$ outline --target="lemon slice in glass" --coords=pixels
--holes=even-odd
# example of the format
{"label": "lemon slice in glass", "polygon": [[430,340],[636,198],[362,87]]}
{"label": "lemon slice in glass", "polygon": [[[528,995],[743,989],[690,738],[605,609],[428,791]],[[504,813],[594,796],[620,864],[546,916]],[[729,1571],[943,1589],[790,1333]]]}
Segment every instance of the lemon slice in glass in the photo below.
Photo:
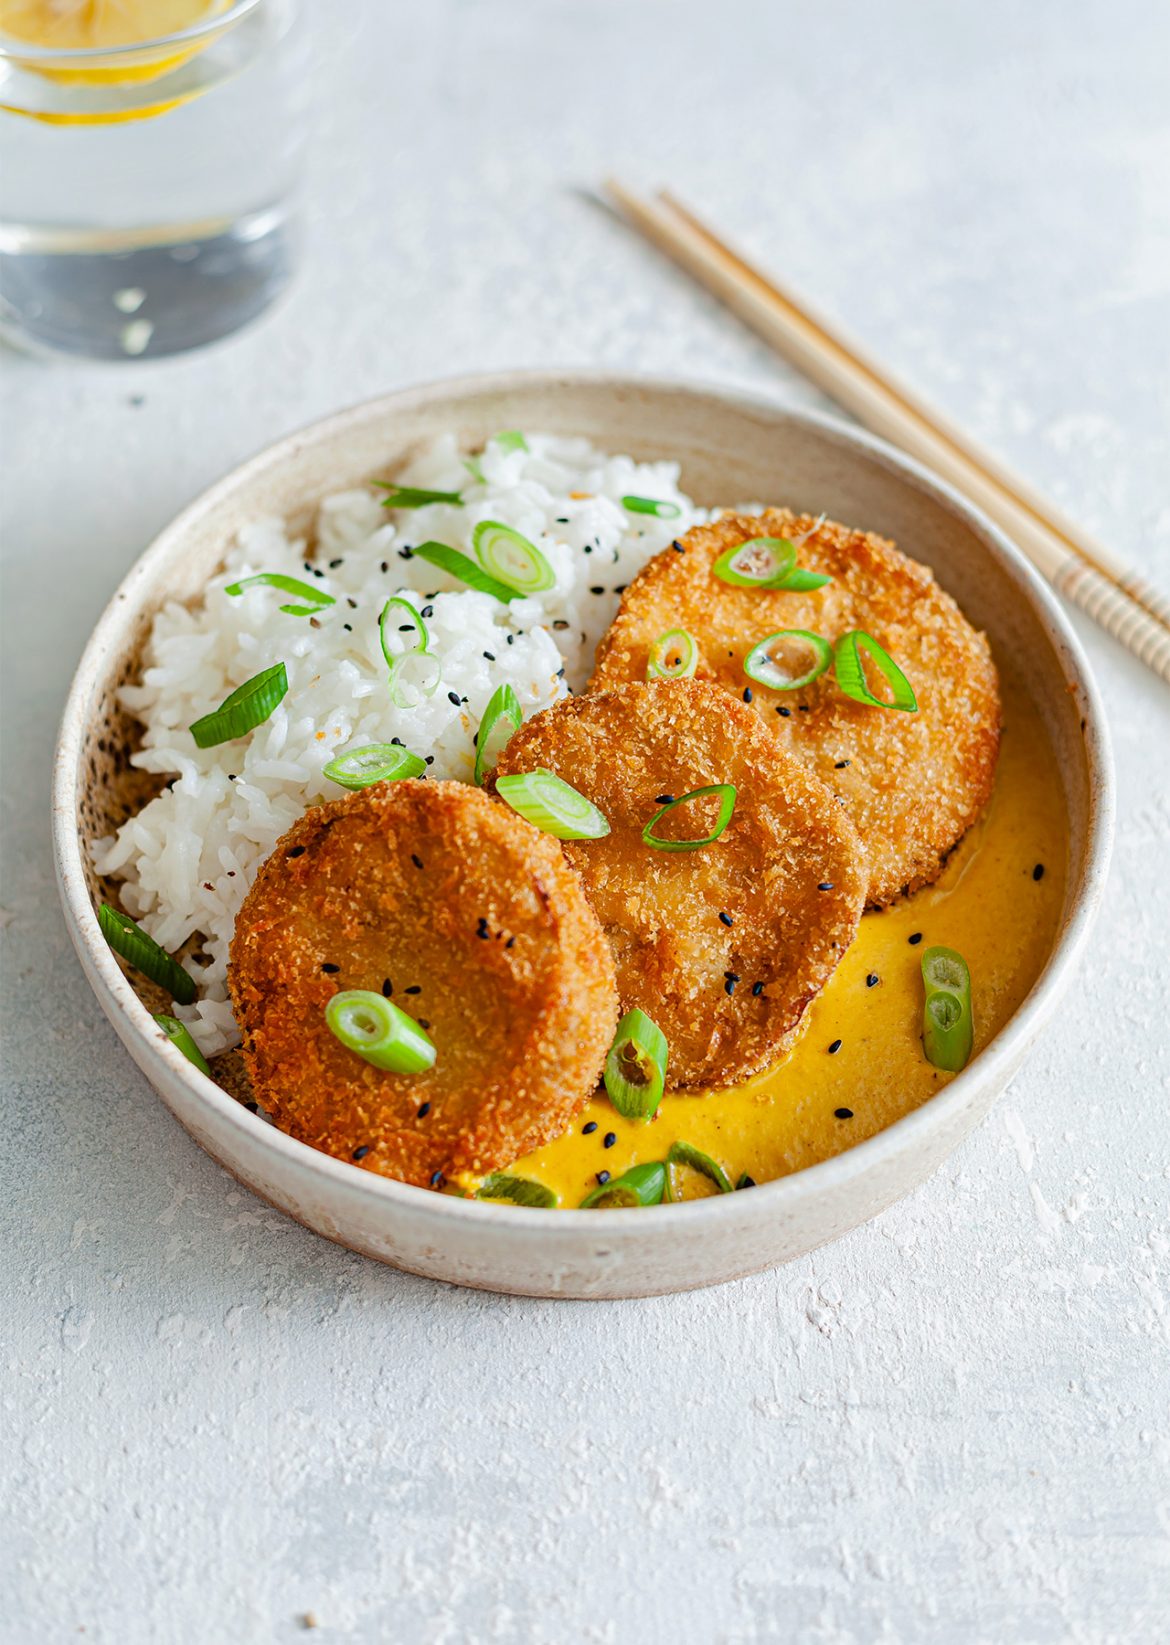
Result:
{"label": "lemon slice in glass", "polygon": [[[54,62],[13,54],[22,67],[65,85],[128,85],[153,80],[190,59],[217,37],[214,29],[183,45],[170,38],[207,23],[230,8],[233,0],[0,0],[0,32],[10,44],[25,43],[42,51],[61,54]],[[70,53],[105,53],[95,60]]]}

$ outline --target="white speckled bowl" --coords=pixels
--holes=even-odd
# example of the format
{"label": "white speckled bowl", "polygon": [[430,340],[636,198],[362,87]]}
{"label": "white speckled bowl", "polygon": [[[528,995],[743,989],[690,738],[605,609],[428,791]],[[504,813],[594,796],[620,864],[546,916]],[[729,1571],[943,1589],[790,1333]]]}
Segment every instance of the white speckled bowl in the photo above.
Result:
{"label": "white speckled bowl", "polygon": [[[449,382],[399,393],[333,416],[251,459],[184,510],[136,563],[98,623],[80,664],[66,707],[56,758],[53,801],[55,855],[63,904],[75,946],[99,1001],[141,1069],[194,1140],[253,1191],[323,1235],[380,1260],[434,1278],[507,1292],[577,1298],[640,1296],[712,1284],[794,1258],[871,1218],[926,1178],[988,1111],[1048,1019],[1086,942],[1104,884],[1112,832],[1112,775],[1105,723],[1083,653],[1049,590],[1002,534],[943,483],[881,442],[826,419],[798,414],[743,393],[600,373],[520,373]],[[684,488],[706,505],[750,497],[828,514],[891,536],[910,554],[928,563],[1000,652],[1026,661],[1030,686],[1058,752],[1070,827],[1070,869],[1062,925],[1042,975],[1013,1019],[958,1078],[916,1112],[841,1156],[746,1193],[644,1211],[546,1213],[443,1196],[396,1183],[322,1154],[269,1126],[192,1067],[151,1022],[148,986],[140,996],[99,934],[88,842],[111,829],[145,790],[124,760],[134,732],[113,701],[116,688],[134,673],[152,615],[164,597],[195,598],[216,571],[235,528],[256,514],[279,513],[304,523],[321,496],[385,472],[419,442],[450,428],[477,442],[503,426],[586,435],[607,450],[682,460]]]}

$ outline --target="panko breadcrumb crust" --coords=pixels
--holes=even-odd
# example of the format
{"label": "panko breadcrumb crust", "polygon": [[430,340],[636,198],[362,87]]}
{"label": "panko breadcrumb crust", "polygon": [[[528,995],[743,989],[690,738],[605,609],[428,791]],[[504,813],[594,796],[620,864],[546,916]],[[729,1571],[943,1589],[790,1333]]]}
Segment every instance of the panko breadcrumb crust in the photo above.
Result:
{"label": "panko breadcrumb crust", "polygon": [[[325,1152],[411,1184],[438,1186],[455,1172],[482,1173],[504,1165],[560,1134],[597,1085],[618,1019],[613,959],[576,875],[552,840],[480,790],[457,783],[416,780],[378,785],[308,811],[278,843],[248,894],[236,926],[228,978],[254,1094],[289,1134]],[[339,1043],[325,1023],[324,1009],[333,994],[350,988],[383,992],[425,1026],[439,1052],[433,1069],[413,1076],[381,1071]]]}
{"label": "panko breadcrumb crust", "polygon": [[[729,514],[689,532],[679,545],[656,556],[629,584],[614,622],[599,645],[590,692],[645,678],[650,646],[665,630],[686,628],[700,651],[696,676],[749,703],[781,744],[844,801],[866,845],[871,869],[867,903],[879,908],[937,878],[947,854],[982,812],[992,792],[1002,722],[997,675],[986,638],[974,629],[929,571],[877,535],[777,508],[756,516]],[[759,686],[744,675],[743,661],[756,642],[781,629],[804,629],[835,641],[850,630],[863,629],[884,647],[903,670],[918,696],[917,713],[867,707],[842,693],[831,669],[802,690],[781,693]],[[800,538],[799,564],[832,577],[833,583],[809,593],[732,587],[713,575],[714,560],[727,548],[757,536]]]}
{"label": "panko breadcrumb crust", "polygon": [[[687,680],[626,686],[561,702],[533,717],[513,736],[501,756],[496,775],[546,768],[569,783],[602,810],[612,830],[602,839],[565,842],[565,853],[578,870],[615,956],[622,1011],[641,1006],[669,1041],[668,1088],[731,1084],[773,1063],[790,1045],[806,1007],[826,982],[857,931],[868,881],[866,854],[841,803],[773,738],[747,706],[731,701],[714,685]],[[698,851],[658,851],[643,841],[642,830],[669,798],[722,782],[736,785],[736,809],[723,835]],[[694,839],[710,831],[718,805],[710,799],[675,809],[655,830],[667,839]]]}

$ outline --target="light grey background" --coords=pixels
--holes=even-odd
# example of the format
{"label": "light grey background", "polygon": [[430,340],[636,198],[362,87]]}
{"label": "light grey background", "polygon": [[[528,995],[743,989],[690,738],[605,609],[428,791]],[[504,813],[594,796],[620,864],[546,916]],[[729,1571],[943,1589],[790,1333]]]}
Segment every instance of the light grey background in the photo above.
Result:
{"label": "light grey background", "polygon": [[433,0],[421,5],[347,2],[315,7],[312,223],[307,265],[290,301],[253,331],[207,353],[162,364],[88,369],[5,357],[4,698],[5,1117],[0,1214],[8,1270],[2,1310],[0,1638],[114,1642],[293,1641],[313,1612],[323,1639],[412,1642],[510,1641],[1089,1642],[1153,1642],[1170,1632],[1169,986],[1170,693],[1081,621],[1111,714],[1121,785],[1116,867],[1091,956],[1053,1026],[993,1118],[929,1186],[876,1223],[791,1268],[713,1292],[635,1304],[556,1305],[457,1292],[398,1275],[316,1239],[240,1191],[169,1119],[100,1016],[67,943],[50,872],[46,793],[55,720],[84,638],[117,580],[177,507],[249,452],[316,415],[400,384],[481,368],[587,362],[751,384],[803,406],[823,403],[710,302],[573,192],[608,171],[679,188],[1136,562],[1170,583],[1170,13],[1162,2],[844,0]]}

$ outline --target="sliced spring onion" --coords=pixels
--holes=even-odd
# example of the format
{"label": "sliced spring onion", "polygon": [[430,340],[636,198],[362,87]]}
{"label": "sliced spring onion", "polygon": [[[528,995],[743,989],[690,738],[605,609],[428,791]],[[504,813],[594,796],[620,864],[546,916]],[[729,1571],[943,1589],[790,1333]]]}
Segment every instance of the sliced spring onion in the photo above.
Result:
{"label": "sliced spring onion", "polygon": [[633,1208],[657,1205],[662,1201],[666,1188],[666,1169],[662,1162],[648,1162],[630,1168],[618,1178],[593,1190],[581,1203],[579,1209],[600,1209]]}
{"label": "sliced spring onion", "polygon": [[[404,654],[426,653],[429,649],[429,633],[422,617],[414,605],[402,597],[393,597],[386,602],[379,619],[379,634],[382,651],[388,666],[393,670],[396,660]],[[396,651],[391,643],[396,634],[402,636],[408,633],[414,642]]]}
{"label": "sliced spring onion", "polygon": [[529,447],[523,434],[518,431],[504,431],[493,436],[493,441],[502,452],[518,451],[529,452]]}
{"label": "sliced spring onion", "polygon": [[[782,691],[801,688],[815,680],[829,668],[834,656],[832,644],[823,637],[808,631],[793,629],[774,632],[755,645],[744,660],[744,672],[750,679],[771,690]],[[811,666],[795,672],[779,663],[773,655],[775,649],[790,650],[794,644],[812,651]]]}
{"label": "sliced spring onion", "polygon": [[283,604],[278,608],[283,612],[294,615],[313,615],[320,610],[336,603],[334,597],[300,579],[282,574],[265,572],[253,575],[225,586],[225,593],[231,596],[240,596],[248,589],[255,586],[269,586],[296,597],[305,604]]}
{"label": "sliced spring onion", "polygon": [[441,668],[437,658],[432,653],[416,650],[394,658],[390,661],[389,690],[391,699],[398,708],[409,709],[418,707],[422,701],[434,695],[441,681]]}
{"label": "sliced spring onion", "polygon": [[496,787],[499,795],[512,809],[542,831],[562,840],[597,839],[609,834],[611,826],[600,811],[580,793],[544,767],[529,772],[511,774],[497,778]]}
{"label": "sliced spring onion", "polygon": [[695,1171],[714,1183],[719,1193],[728,1193],[734,1191],[730,1177],[722,1166],[710,1156],[689,1143],[677,1139],[670,1147],[667,1157],[667,1200],[674,1202],[681,1201],[684,1197],[682,1192],[687,1170]]}
{"label": "sliced spring onion", "polygon": [[[723,833],[731,819],[736,803],[736,786],[725,783],[703,787],[683,795],[661,807],[643,829],[642,836],[644,843],[658,850],[675,852],[696,850],[716,841]],[[655,827],[668,813],[689,802],[712,795],[719,795],[719,810],[716,822],[710,833],[702,838],[683,840],[664,840],[654,833]]]}
{"label": "sliced spring onion", "polygon": [[695,676],[698,660],[698,647],[692,635],[686,629],[671,629],[660,636],[650,647],[646,672],[646,680],[687,678]]}
{"label": "sliced spring onion", "polygon": [[241,737],[267,720],[289,690],[285,664],[280,662],[251,678],[230,694],[216,710],[191,724],[189,728],[197,747],[209,748]]}
{"label": "sliced spring onion", "polygon": [[934,945],[922,955],[921,968],[925,992],[923,1023],[923,1046],[928,1060],[935,1066],[946,1071],[959,1072],[969,1061],[973,1045],[973,1021],[969,967],[956,950]]}
{"label": "sliced spring onion", "polygon": [[192,1004],[196,998],[196,984],[185,969],[163,949],[131,918],[102,902],[98,912],[99,926],[111,948],[143,975],[167,991],[174,1000],[183,1005]]}
{"label": "sliced spring onion", "polygon": [[520,595],[526,596],[554,587],[555,579],[552,569],[542,552],[518,531],[497,521],[483,521],[473,531],[473,542],[477,557],[484,571]]}
{"label": "sliced spring onion", "polygon": [[462,458],[463,465],[474,482],[481,485],[486,483],[479,457],[473,457]]}
{"label": "sliced spring onion", "polygon": [[519,590],[489,575],[470,557],[447,545],[434,541],[428,541],[413,548],[413,556],[434,565],[465,583],[474,590],[486,593],[504,602],[519,598]]}
{"label": "sliced spring onion", "polygon": [[604,1081],[611,1104],[626,1118],[648,1120],[654,1116],[662,1099],[668,1058],[668,1045],[665,1037],[652,1019],[638,1008],[633,1008],[621,1019],[604,1067]]}
{"label": "sliced spring onion", "polygon": [[493,1173],[482,1182],[474,1197],[480,1199],[506,1201],[519,1206],[546,1209],[555,1208],[558,1202],[557,1197],[549,1188],[533,1181],[503,1173]]}
{"label": "sliced spring onion", "polygon": [[651,515],[659,519],[670,520],[678,518],[682,511],[680,505],[672,501],[654,499],[632,495],[628,495],[621,498],[622,506],[629,512]]}
{"label": "sliced spring onion", "polygon": [[376,486],[387,491],[388,495],[383,499],[382,506],[387,508],[408,509],[442,503],[457,506],[462,504],[462,495],[458,492],[402,486],[386,482],[374,481]]}
{"label": "sliced spring onion", "polygon": [[486,707],[476,738],[475,784],[482,787],[486,777],[495,767],[506,744],[522,723],[522,711],[512,685],[504,683],[494,692]]}
{"label": "sliced spring onion", "polygon": [[353,790],[365,788],[379,782],[401,780],[422,775],[426,769],[425,760],[397,744],[375,743],[354,749],[334,758],[324,768],[324,776],[344,787]]}
{"label": "sliced spring onion", "polygon": [[418,1073],[430,1068],[436,1061],[436,1047],[416,1021],[379,993],[366,990],[346,990],[333,995],[325,1009],[326,1024],[341,1044],[375,1067],[397,1073]]}
{"label": "sliced spring onion", "polygon": [[716,560],[712,569],[716,577],[732,586],[756,588],[773,588],[794,569],[796,560],[796,546],[786,539],[763,537],[748,540],[724,551]]}
{"label": "sliced spring onion", "polygon": [[[918,706],[914,690],[902,671],[880,644],[864,631],[856,630],[843,635],[837,642],[835,668],[838,685],[847,696],[866,705],[915,713]],[[876,696],[868,687],[861,655],[862,649],[866,652],[891,687],[892,701],[886,701]]]}
{"label": "sliced spring onion", "polygon": [[162,1014],[155,1014],[153,1019],[181,1053],[202,1073],[211,1078],[211,1070],[207,1061],[185,1025],[173,1016]]}
{"label": "sliced spring onion", "polygon": [[780,590],[798,592],[814,591],[832,582],[833,578],[827,575],[796,566],[774,585],[770,585]]}

